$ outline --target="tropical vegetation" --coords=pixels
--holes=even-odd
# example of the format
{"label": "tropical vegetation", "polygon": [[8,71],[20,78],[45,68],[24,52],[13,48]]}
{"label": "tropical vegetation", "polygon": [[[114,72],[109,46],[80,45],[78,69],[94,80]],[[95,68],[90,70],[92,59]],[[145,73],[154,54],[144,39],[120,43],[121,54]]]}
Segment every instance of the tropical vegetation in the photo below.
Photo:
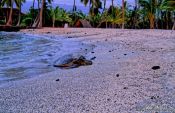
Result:
{"label": "tropical vegetation", "polygon": [[[23,15],[21,13],[21,5],[25,4],[26,0],[0,0],[0,12],[4,13],[2,8],[6,8],[10,9],[8,17],[4,18],[1,18],[0,23],[2,25],[8,25],[28,27],[38,28],[45,27],[63,27],[65,23],[69,23],[69,26],[74,27],[77,20],[81,19],[85,19],[90,22],[93,27],[115,28],[119,28],[146,29],[150,28],[151,29],[175,29],[175,0],[135,0],[135,7],[128,4],[126,0],[120,0],[122,4],[120,5],[114,5],[114,0],[111,0],[111,6],[107,8],[106,5],[106,0],[79,0],[83,4],[89,8],[89,14],[84,14],[81,10],[77,10],[76,3],[77,0],[73,0],[72,11],[68,11],[59,7],[60,6],[54,7],[52,5],[53,0],[33,0],[33,4],[30,9],[28,13]],[[14,5],[19,10],[18,19],[13,19],[13,13]],[[37,2],[37,8],[34,6]]]}

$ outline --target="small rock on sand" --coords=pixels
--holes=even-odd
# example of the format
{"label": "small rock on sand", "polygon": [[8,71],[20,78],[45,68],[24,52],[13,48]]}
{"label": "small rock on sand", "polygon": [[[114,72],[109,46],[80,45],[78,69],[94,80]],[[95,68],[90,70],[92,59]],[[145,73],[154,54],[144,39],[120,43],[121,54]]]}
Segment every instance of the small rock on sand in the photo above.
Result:
{"label": "small rock on sand", "polygon": [[160,66],[153,66],[152,68],[153,70],[157,70],[160,69]]}

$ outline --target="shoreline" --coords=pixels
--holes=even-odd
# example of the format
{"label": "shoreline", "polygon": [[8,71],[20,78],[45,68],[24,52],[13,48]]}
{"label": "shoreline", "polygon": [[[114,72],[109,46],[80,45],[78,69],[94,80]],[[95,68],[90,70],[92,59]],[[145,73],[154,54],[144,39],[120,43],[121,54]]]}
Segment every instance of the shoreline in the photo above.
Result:
{"label": "shoreline", "polygon": [[[50,112],[54,113],[59,112],[64,112],[68,113],[77,112],[90,112],[88,113],[97,112],[104,113],[108,112],[125,113],[140,113],[141,111],[146,112],[147,108],[152,108],[155,113],[154,106],[159,106],[158,110],[167,106],[171,108],[169,111],[175,111],[175,96],[174,98],[175,90],[175,62],[175,31],[155,30],[137,30],[103,29],[82,29],[70,28],[66,29],[54,28],[46,28],[33,31],[22,31],[22,32],[41,34],[48,32],[53,35],[59,35],[67,37],[80,37],[72,40],[79,40],[86,44],[91,44],[96,46],[92,52],[87,55],[90,57],[96,56],[92,66],[88,66],[67,70],[61,70],[58,72],[53,72],[34,78],[11,83],[10,86],[0,87],[0,112],[8,112],[13,111],[14,113],[23,112]],[[154,66],[160,66],[160,69],[156,70],[151,69]],[[59,79],[59,81],[55,80]]]}
{"label": "shoreline", "polygon": [[[71,55],[75,57],[82,56],[80,55],[84,56],[94,48],[94,46],[89,44],[85,44],[80,41],[72,39],[67,39],[69,38],[58,36],[60,35],[55,36],[50,34],[32,34],[19,32],[15,33],[16,32],[11,32],[11,34],[16,34],[21,36],[22,35],[26,35],[24,36],[28,38],[30,37],[42,39],[41,38],[47,39],[49,41],[55,41],[60,45],[59,50],[55,51],[56,50],[45,51],[50,55],[55,57],[51,60],[53,61],[48,61],[49,68],[53,67],[52,68],[51,71],[46,72],[42,73],[37,73],[40,75],[52,72],[52,71],[56,71],[56,67],[54,67],[54,62],[61,58],[65,59],[64,58],[64,56]],[[26,76],[21,78],[16,76],[15,76],[12,78],[9,77],[0,79],[0,87],[5,84],[9,82],[18,81],[25,79],[30,79],[38,76],[31,76],[27,74],[27,75],[23,75]],[[20,65],[25,64],[28,62],[24,62],[21,64],[17,64]],[[3,32],[6,33],[8,32]],[[5,33],[4,35],[6,35]],[[59,69],[58,67],[57,69]],[[27,73],[27,69],[26,72]],[[21,74],[20,76],[22,76]]]}

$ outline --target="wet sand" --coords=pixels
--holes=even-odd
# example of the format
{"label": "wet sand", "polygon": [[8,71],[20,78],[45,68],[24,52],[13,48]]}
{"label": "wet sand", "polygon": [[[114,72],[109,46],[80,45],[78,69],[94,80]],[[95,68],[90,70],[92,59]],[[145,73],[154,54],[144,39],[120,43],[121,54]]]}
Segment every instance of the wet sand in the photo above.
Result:
{"label": "wet sand", "polygon": [[[23,30],[20,32],[26,33],[47,35],[56,37],[57,35],[66,37],[72,40],[80,41],[86,44],[91,44],[96,47],[86,55],[87,58],[96,57],[91,66],[85,66],[78,68],[66,70],[60,70],[35,77],[34,78],[11,82],[1,85],[0,90],[0,113],[11,113],[9,112],[18,113],[97,113],[145,113],[166,112],[171,113],[175,112],[175,37],[175,31],[161,30],[131,30],[109,29],[80,29],[70,28],[66,29],[56,28],[44,28],[46,29],[30,30]],[[154,70],[154,66],[161,67]]]}

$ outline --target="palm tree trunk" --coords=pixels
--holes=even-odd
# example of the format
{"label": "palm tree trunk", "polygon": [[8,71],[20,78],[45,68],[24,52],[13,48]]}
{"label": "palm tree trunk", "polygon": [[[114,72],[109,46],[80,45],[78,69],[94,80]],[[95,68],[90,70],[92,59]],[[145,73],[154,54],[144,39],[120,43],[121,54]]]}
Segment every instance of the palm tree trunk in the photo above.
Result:
{"label": "palm tree trunk", "polygon": [[33,0],[33,6],[32,4],[33,10],[35,5],[35,0]]}
{"label": "palm tree trunk", "polygon": [[54,29],[55,25],[55,19],[53,19],[52,22],[52,26]]}
{"label": "palm tree trunk", "polygon": [[40,0],[38,0],[38,11],[40,8]]}
{"label": "palm tree trunk", "polygon": [[111,3],[112,7],[112,14],[113,14],[114,2],[114,0],[112,0],[112,5]]}
{"label": "palm tree trunk", "polygon": [[104,0],[104,7],[103,11],[105,11],[106,7],[106,0]]}
{"label": "palm tree trunk", "polygon": [[44,8],[45,0],[42,0],[42,4],[39,17],[39,22],[38,27],[40,27],[38,28],[43,27],[43,14]]}
{"label": "palm tree trunk", "polygon": [[174,14],[174,23],[172,29],[173,30],[175,30],[175,12]]}
{"label": "palm tree trunk", "polygon": [[154,16],[151,16],[150,19],[150,29],[154,29]]}
{"label": "palm tree trunk", "polygon": [[[114,0],[112,0],[112,5],[111,3],[112,7],[112,17],[114,13]],[[114,28],[114,23],[112,23],[112,28]]]}
{"label": "palm tree trunk", "polygon": [[12,21],[13,11],[13,0],[11,0],[11,5],[9,17],[7,22],[6,25],[11,26],[12,25]]}
{"label": "palm tree trunk", "polygon": [[34,10],[35,8],[34,9],[35,5],[35,0],[33,0],[33,5],[32,6],[33,10],[32,15],[32,22],[34,22],[35,14]]}
{"label": "palm tree trunk", "polygon": [[18,21],[17,26],[20,26],[21,16],[21,0],[19,2],[19,10]]}
{"label": "palm tree trunk", "polygon": [[122,29],[124,29],[125,23],[125,4],[124,0],[122,0],[122,19],[123,17]]}
{"label": "palm tree trunk", "polygon": [[76,10],[76,8],[75,2],[77,1],[74,0],[73,9],[74,14]]}

